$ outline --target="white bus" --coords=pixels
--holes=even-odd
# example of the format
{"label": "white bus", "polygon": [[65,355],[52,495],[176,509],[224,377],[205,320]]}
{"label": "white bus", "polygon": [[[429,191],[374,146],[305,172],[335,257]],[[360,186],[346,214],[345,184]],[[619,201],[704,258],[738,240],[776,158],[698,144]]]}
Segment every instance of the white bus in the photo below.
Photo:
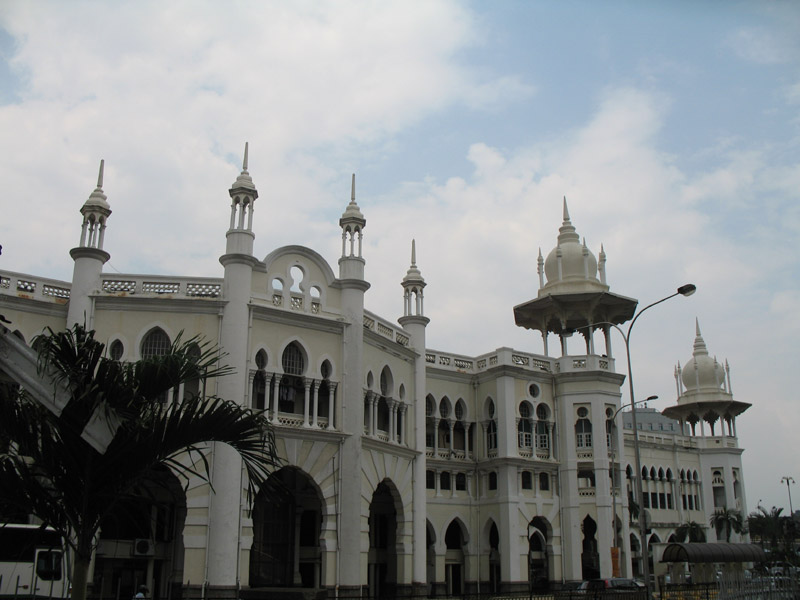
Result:
{"label": "white bus", "polygon": [[67,553],[61,538],[54,530],[37,525],[11,524],[0,524],[0,598],[67,598],[70,594],[67,559]]}

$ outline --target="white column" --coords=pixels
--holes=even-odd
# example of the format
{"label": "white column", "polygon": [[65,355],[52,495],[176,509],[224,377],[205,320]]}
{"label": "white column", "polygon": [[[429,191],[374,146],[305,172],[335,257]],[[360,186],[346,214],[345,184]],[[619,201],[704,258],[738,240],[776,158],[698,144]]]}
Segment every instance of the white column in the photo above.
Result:
{"label": "white column", "polygon": [[320,386],[318,382],[314,381],[312,382],[313,392],[313,399],[312,422],[312,427],[317,429],[318,425],[318,412],[319,394],[319,390]]}
{"label": "white column", "polygon": [[328,388],[329,392],[328,397],[328,422],[327,429],[334,429],[334,395],[336,386],[337,385],[329,381],[328,384]]}
{"label": "white column", "polygon": [[310,425],[309,421],[310,401],[310,391],[313,384],[313,380],[309,379],[304,379],[303,383],[304,385],[304,416],[303,427],[309,427]]}

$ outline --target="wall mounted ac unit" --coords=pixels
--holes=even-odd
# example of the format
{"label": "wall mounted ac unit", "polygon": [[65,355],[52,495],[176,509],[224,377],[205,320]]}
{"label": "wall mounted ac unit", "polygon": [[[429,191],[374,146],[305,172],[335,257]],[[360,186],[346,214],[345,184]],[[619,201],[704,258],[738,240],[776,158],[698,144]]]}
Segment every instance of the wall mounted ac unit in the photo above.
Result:
{"label": "wall mounted ac unit", "polygon": [[133,546],[133,552],[132,552],[134,556],[153,556],[154,552],[154,542],[151,540],[142,538],[140,539],[135,539]]}

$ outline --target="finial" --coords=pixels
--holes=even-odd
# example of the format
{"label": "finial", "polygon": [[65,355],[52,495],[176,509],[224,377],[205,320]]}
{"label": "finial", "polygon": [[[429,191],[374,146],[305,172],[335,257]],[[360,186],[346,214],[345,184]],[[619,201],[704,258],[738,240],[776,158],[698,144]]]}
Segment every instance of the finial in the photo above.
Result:
{"label": "finial", "polygon": [[102,188],[103,184],[104,170],[104,159],[101,159],[100,164],[98,177],[97,188]]}
{"label": "finial", "polygon": [[414,267],[416,266],[416,258],[415,243],[415,239],[412,239],[411,260],[411,266]]}
{"label": "finial", "polygon": [[563,198],[563,221],[567,222],[571,220],[569,215],[566,197],[565,195]]}
{"label": "finial", "polygon": [[696,317],[696,336],[700,337],[701,335],[701,333],[699,325],[699,318]]}
{"label": "finial", "polygon": [[355,173],[352,174],[351,191],[351,203],[355,205]]}
{"label": "finial", "polygon": [[243,167],[242,167],[245,172],[248,170],[248,156],[249,142],[246,142],[244,152]]}

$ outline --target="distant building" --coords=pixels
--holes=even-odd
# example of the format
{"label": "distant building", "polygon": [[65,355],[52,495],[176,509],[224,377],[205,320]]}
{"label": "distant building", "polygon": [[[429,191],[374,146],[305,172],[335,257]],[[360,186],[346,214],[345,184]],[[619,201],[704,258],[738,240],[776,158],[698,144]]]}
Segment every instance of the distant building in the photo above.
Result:
{"label": "distant building", "polygon": [[[609,422],[624,399],[608,326],[591,323],[623,323],[633,317],[638,301],[611,292],[605,276],[605,251],[597,258],[580,240],[565,206],[556,248],[538,259],[538,297],[513,309],[517,325],[541,332],[544,355],[499,348],[474,357],[426,347],[425,284],[412,243],[410,268],[398,277],[398,319],[386,318],[367,311],[362,240],[367,223],[353,192],[340,221],[343,244],[337,274],[316,251],[302,246],[279,247],[262,259],[253,256],[256,188],[248,172],[246,153],[243,170],[231,187],[222,278],[105,273],[102,266],[111,256],[103,249],[110,209],[101,180],[81,209],[83,220],[71,283],[5,271],[0,272],[0,308],[20,336],[29,341],[46,327],[61,329],[87,320],[114,359],[134,360],[165,348],[181,331],[217,342],[237,372],[217,381],[213,393],[268,412],[285,466],[275,474],[292,493],[277,503],[258,495],[252,513],[245,510],[244,484],[239,458],[226,451],[213,454],[213,487],[195,480],[184,493],[176,478],[146,523],[109,522],[103,527],[94,567],[93,595],[123,596],[144,581],[155,598],[204,593],[206,597],[237,598],[240,588],[326,588],[330,594],[376,597],[429,592],[453,594],[517,590],[612,574],[615,527],[620,544],[618,568],[625,577],[641,573],[641,542],[628,506],[635,484],[630,415],[622,411],[619,428]],[[677,376],[677,404],[661,413],[645,407],[639,411],[644,495],[651,541],[668,541],[680,525],[691,520],[706,526],[716,507],[729,507],[748,514],[735,418],[750,405],[732,400],[729,369],[709,357],[698,327],[693,356]],[[622,483],[614,490],[612,474]]]}

